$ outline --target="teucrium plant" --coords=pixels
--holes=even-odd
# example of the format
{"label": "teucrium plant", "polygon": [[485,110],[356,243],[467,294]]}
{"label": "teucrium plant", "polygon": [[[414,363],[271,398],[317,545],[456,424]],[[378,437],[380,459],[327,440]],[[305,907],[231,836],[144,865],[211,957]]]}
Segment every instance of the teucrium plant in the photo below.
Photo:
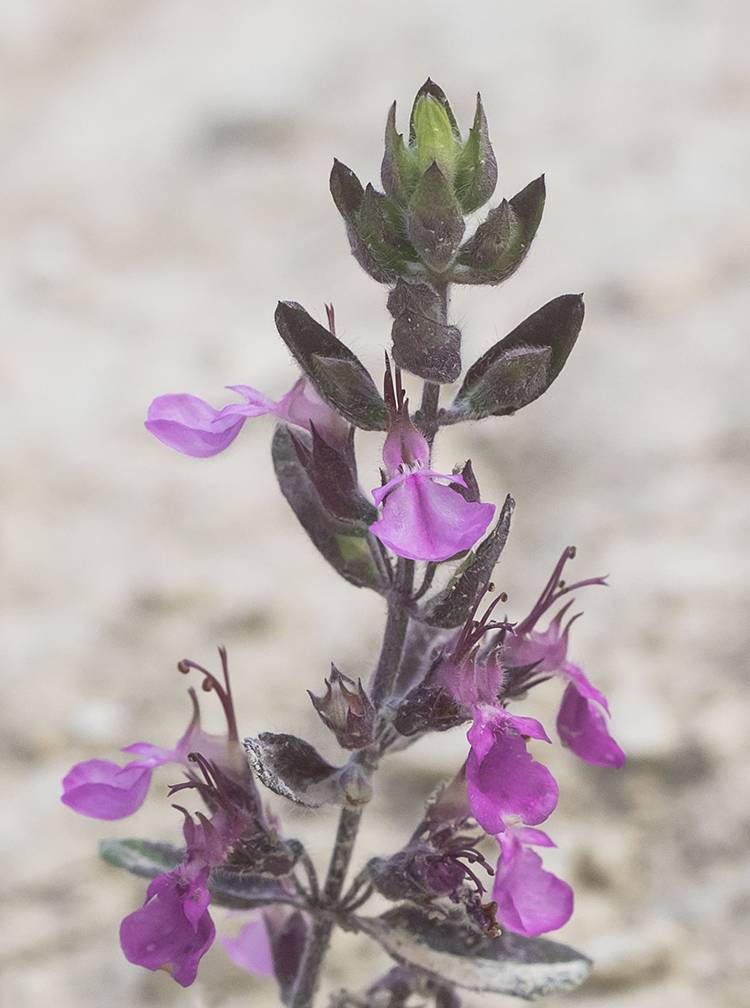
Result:
{"label": "teucrium plant", "polygon": [[[429,79],[416,95],[406,138],[397,132],[395,104],[387,119],[381,193],[336,160],[329,181],[357,262],[388,290],[387,305],[393,319],[390,359],[376,379],[336,334],[332,307],[323,325],[296,302],[280,302],[275,322],[302,375],[279,402],[242,384],[229,387],[243,400],[218,409],[188,394],[159,396],[151,405],[145,427],[163,443],[187,455],[206,458],[227,449],[249,417],[271,413],[279,419],[271,451],[281,491],[316,548],[344,579],[381,594],[388,608],[382,648],[368,683],[337,670],[311,672],[312,704],[342,751],[334,765],[302,738],[267,731],[241,742],[224,649],[219,675],[186,659],[177,668],[197,675],[223,706],[228,730],[220,737],[203,732],[195,689],[190,724],[173,750],[141,741],[123,749],[137,757],[123,766],[99,759],[76,765],[65,778],[63,801],[78,813],[111,821],[130,815],[144,803],[154,767],[174,762],[184,777],[168,791],[183,818],[183,847],[132,839],[103,841],[102,858],[150,880],[144,904],[122,922],[121,943],[127,959],[149,969],[166,969],[182,986],[190,985],[217,932],[209,907],[224,906],[249,914],[237,939],[221,939],[231,959],[252,972],[276,976],[283,1004],[296,1008],[312,1005],[331,934],[336,927],[368,934],[392,956],[395,967],[357,993],[341,991],[332,1002],[339,1006],[402,1008],[411,998],[455,1007],[461,988],[524,997],[570,989],[586,976],[590,963],[577,951],[539,936],[566,923],[573,909],[570,886],[543,868],[539,850],[554,843],[540,828],[558,803],[557,783],[538,757],[550,739],[541,722],[508,709],[534,686],[556,677],[565,683],[556,731],[563,744],[589,764],[619,768],[625,757],[607,729],[607,700],[568,657],[571,593],[602,578],[566,583],[561,577],[575,550],[565,549],[538,601],[525,619],[498,618],[491,579],[509,532],[514,502],[509,495],[501,509],[483,501],[470,461],[445,474],[431,467],[432,444],[441,426],[514,413],[543,394],[561,371],[583,322],[583,301],[577,294],[557,297],[531,315],[469,367],[450,405],[439,407],[441,387],[462,377],[461,330],[449,320],[450,284],[498,284],[519,268],[539,225],[546,193],[541,177],[490,210],[468,237],[466,217],[490,201],[498,173],[480,98],[469,134],[464,140],[443,91]],[[355,840],[380,761],[432,732],[469,725],[466,761],[430,800],[402,849],[369,860],[346,885]],[[321,880],[303,843],[290,837],[262,801],[259,786],[306,807],[340,806],[340,818],[328,869]],[[384,432],[381,483],[369,493],[359,486],[355,429]],[[422,380],[421,403],[412,410],[403,385],[402,370]],[[362,909],[375,892],[395,906],[376,917]],[[493,868],[487,837],[500,849]]]}

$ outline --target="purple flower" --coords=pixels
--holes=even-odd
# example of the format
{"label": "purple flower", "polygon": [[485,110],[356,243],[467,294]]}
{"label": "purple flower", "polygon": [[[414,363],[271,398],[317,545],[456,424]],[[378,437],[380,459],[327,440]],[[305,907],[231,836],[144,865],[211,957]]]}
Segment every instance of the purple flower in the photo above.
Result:
{"label": "purple flower", "polygon": [[120,932],[121,946],[128,961],[151,970],[166,969],[181,986],[186,987],[194,982],[199,961],[214,941],[215,926],[208,910],[211,897],[207,885],[210,868],[222,858],[234,838],[221,835],[205,817],[199,815],[200,822],[196,824],[185,810],[181,809],[185,817],[184,832],[186,843],[186,859],[174,871],[159,876],[150,883],[144,905],[122,921]]}
{"label": "purple flower", "polygon": [[[395,390],[389,365],[386,372],[385,394],[389,420],[389,430],[383,447],[383,458],[390,478],[386,484],[372,491],[376,505],[384,504],[382,518],[372,524],[369,529],[384,545],[400,556],[408,559],[439,562],[472,547],[485,532],[495,512],[495,505],[466,499],[453,485],[468,489],[463,476],[441,474],[428,468],[430,453],[428,443],[412,424],[408,412],[408,405],[397,368]],[[449,485],[444,485],[436,480],[447,480]]]}
{"label": "purple flower", "polygon": [[145,905],[124,919],[120,929],[121,946],[128,961],[151,970],[166,969],[181,986],[186,987],[194,982],[199,961],[215,940],[215,926],[208,910],[210,895],[207,888],[208,866],[196,871],[190,867],[180,866],[172,872],[159,876],[149,884]]}
{"label": "purple flower", "polygon": [[309,922],[305,914],[289,906],[274,905],[264,908],[260,916],[255,915],[240,931],[236,939],[220,937],[220,941],[232,962],[244,969],[259,976],[275,976],[281,988],[282,998],[286,1003],[295,981],[309,935]]}
{"label": "purple flower", "polygon": [[175,806],[184,816],[183,830],[186,846],[185,859],[176,869],[157,878],[149,885],[144,905],[122,921],[120,935],[123,951],[128,961],[151,970],[166,968],[183,987],[194,982],[199,961],[215,939],[215,928],[208,909],[210,898],[208,879],[211,868],[221,863],[229,851],[246,840],[251,840],[263,827],[257,791],[246,768],[244,786],[214,763],[199,754],[194,754],[194,763],[203,777],[172,786],[170,794],[186,789],[197,789],[215,811],[210,820],[197,812],[197,823],[183,807]]}
{"label": "purple flower", "polygon": [[131,815],[139,809],[147,796],[154,768],[170,762],[186,764],[189,752],[199,751],[208,758],[223,762],[229,759],[229,744],[226,739],[205,733],[200,726],[200,714],[194,690],[189,690],[193,707],[193,716],[187,730],[173,750],[141,741],[122,748],[122,752],[133,753],[141,757],[123,766],[107,761],[95,759],[76,764],[63,780],[62,802],[79,814],[103,820],[116,820]]}
{"label": "purple flower", "polygon": [[483,636],[492,629],[508,629],[506,623],[492,621],[490,617],[497,604],[508,599],[503,592],[486,609],[480,619],[475,619],[476,613],[490,586],[486,587],[480,594],[469,616],[461,630],[444,648],[444,656],[435,674],[435,680],[446,688],[456,702],[466,706],[496,703],[504,677],[504,671],[498,657],[499,649],[493,649],[484,659],[480,655],[480,647]]}
{"label": "purple flower", "polygon": [[464,766],[452,781],[428,806],[425,816],[404,848],[389,857],[375,857],[368,862],[367,871],[371,882],[380,894],[393,901],[410,900],[420,905],[428,906],[437,898],[445,897],[454,903],[463,905],[469,917],[481,932],[493,936],[499,932],[492,902],[482,903],[486,889],[477,872],[479,867],[492,876],[493,870],[477,847],[482,835],[477,833],[470,805]]}
{"label": "purple flower", "polygon": [[577,616],[572,617],[563,627],[563,620],[572,603],[568,602],[554,617],[545,631],[535,630],[538,620],[561,596],[586,585],[607,583],[601,577],[566,585],[560,579],[564,565],[575,553],[569,547],[563,554],[540,598],[530,614],[505,637],[500,659],[509,671],[509,684],[513,689],[514,669],[519,669],[517,689],[524,691],[535,682],[550,676],[562,678],[568,683],[557,719],[557,729],[561,741],[584,761],[592,765],[621,767],[626,755],[609,733],[605,718],[609,713],[607,701],[603,694],[591,684],[582,669],[567,660],[569,630]]}
{"label": "purple flower", "polygon": [[272,953],[268,931],[264,915],[258,912],[253,912],[253,918],[244,925],[236,938],[220,936],[220,941],[232,962],[249,972],[259,976],[269,977],[274,976],[274,967]]}
{"label": "purple flower", "polygon": [[108,761],[94,759],[75,765],[63,780],[62,802],[78,813],[90,817],[105,820],[117,820],[133,814],[144,802],[149,789],[153,766],[145,761],[134,761],[123,767]]}
{"label": "purple flower", "polygon": [[497,917],[501,925],[518,934],[525,936],[536,936],[561,927],[569,920],[573,909],[573,891],[567,883],[543,869],[541,857],[530,846],[556,846],[542,830],[507,824],[505,830],[496,837],[503,851],[496,868],[492,898],[497,904]]}
{"label": "purple flower", "polygon": [[533,825],[543,822],[555,808],[558,798],[558,787],[550,771],[532,758],[526,747],[525,737],[550,741],[541,724],[534,719],[511,715],[502,707],[478,704],[474,709],[474,722],[467,735],[471,748],[466,767],[466,776],[472,813],[479,824],[487,833],[497,834],[505,830],[505,817],[515,817]]}
{"label": "purple flower", "polygon": [[[557,718],[557,730],[561,741],[585,762],[597,766],[621,767],[625,760],[625,753],[610,734],[601,708],[608,714],[606,702],[601,694],[592,687],[581,671],[575,666],[566,664],[565,672],[571,678],[566,688]],[[572,677],[574,672],[580,673],[580,679]],[[590,696],[597,693],[600,699]]]}
{"label": "purple flower", "polygon": [[226,387],[242,396],[247,402],[230,404],[219,410],[197,397],[187,394],[170,394],[157,397],[150,405],[145,426],[155,436],[170,448],[193,457],[211,457],[226,449],[237,437],[246,419],[270,413],[281,419],[310,431],[312,424],[323,438],[334,446],[345,442],[348,432],[348,424],[324,402],[307,379],[303,376],[279,402],[249,387],[241,385]]}

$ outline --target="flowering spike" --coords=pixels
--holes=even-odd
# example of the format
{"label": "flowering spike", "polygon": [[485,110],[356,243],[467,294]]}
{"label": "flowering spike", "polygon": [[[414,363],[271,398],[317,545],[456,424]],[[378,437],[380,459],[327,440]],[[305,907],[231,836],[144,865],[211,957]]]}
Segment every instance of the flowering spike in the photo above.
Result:
{"label": "flowering spike", "polygon": [[[158,396],[149,407],[146,428],[170,448],[193,457],[213,457],[233,443],[247,419],[266,414],[277,418],[271,455],[280,490],[313,544],[343,578],[384,595],[389,615],[370,691],[332,666],[322,695],[308,694],[319,717],[348,753],[343,765],[332,765],[310,743],[292,734],[260,731],[241,746],[225,648],[218,673],[183,658],[177,669],[202,676],[189,691],[193,718],[173,749],[138,741],[122,750],[135,758],[125,766],[98,759],[74,766],[64,780],[63,802],[84,815],[113,820],[133,813],[146,798],[154,768],[172,762],[181,768],[167,794],[204,803],[198,811],[175,804],[183,819],[184,848],[132,839],[105,841],[102,858],[150,880],[144,904],[121,922],[121,945],[128,960],[151,970],[166,969],[182,987],[191,984],[216,932],[209,903],[255,912],[236,938],[223,942],[231,959],[247,970],[278,979],[282,1004],[308,1008],[314,1003],[323,959],[334,927],[355,928],[377,940],[400,965],[356,994],[335,994],[331,1008],[408,1008],[417,998],[441,1008],[461,1008],[457,987],[525,997],[567,989],[584,978],[591,964],[582,955],[536,936],[563,925],[573,908],[569,885],[545,870],[534,848],[554,845],[539,828],[558,803],[558,787],[549,770],[534,758],[531,740],[550,741],[540,721],[508,713],[507,705],[552,676],[565,682],[556,727],[562,743],[591,765],[620,766],[625,756],[607,729],[607,699],[568,658],[574,590],[604,578],[566,584],[561,576],[575,549],[567,548],[529,616],[515,624],[496,616],[505,592],[487,601],[496,564],[507,540],[514,503],[509,495],[491,531],[495,505],[483,502],[470,460],[446,473],[431,469],[432,445],[442,425],[510,414],[544,393],[564,365],[581,327],[584,303],[579,295],[559,296],[525,320],[470,367],[450,408],[440,408],[441,386],[461,379],[461,331],[448,319],[452,284],[498,284],[519,268],[536,233],[546,196],[543,176],[491,210],[465,241],[466,217],[489,200],[497,182],[497,166],[480,97],[465,141],[444,92],[429,78],[414,98],[406,143],[397,130],[395,102],[387,117],[381,193],[335,159],[329,185],[356,260],[376,281],[388,284],[393,346],[385,361],[383,398],[364,364],[338,336],[333,304],[326,304],[323,325],[294,301],[279,301],[275,314],[277,331],[302,371],[297,383],[278,401],[245,385],[226,386],[242,400],[219,408],[188,394]],[[372,775],[385,754],[403,749],[420,735],[468,723],[468,754],[453,781],[434,795],[409,841],[394,854],[374,858],[345,885],[363,805],[372,798]],[[252,770],[270,790],[308,808],[338,804],[341,813],[327,873],[322,877],[301,842],[285,838],[280,823],[263,805]],[[384,431],[382,479],[369,504],[358,484],[354,429]],[[209,735],[201,729],[198,691],[216,694],[226,717],[226,736]],[[358,914],[374,891],[400,904],[377,918]],[[422,379],[421,399],[412,419],[401,369]],[[484,857],[486,834],[496,836],[501,852],[495,869]],[[462,558],[451,577],[438,565]]]}

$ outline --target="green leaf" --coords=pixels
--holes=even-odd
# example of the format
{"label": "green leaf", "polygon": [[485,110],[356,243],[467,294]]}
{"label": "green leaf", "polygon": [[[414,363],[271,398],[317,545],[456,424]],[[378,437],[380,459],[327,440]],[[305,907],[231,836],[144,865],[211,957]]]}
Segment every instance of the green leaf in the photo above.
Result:
{"label": "green leaf", "polygon": [[289,891],[279,879],[250,874],[246,871],[238,871],[230,865],[223,864],[213,868],[209,878],[209,889],[215,905],[241,910],[254,908],[276,902],[285,902],[289,900]]}
{"label": "green leaf", "polygon": [[418,261],[418,254],[409,241],[403,216],[396,204],[368,183],[359,209],[355,215],[352,226],[356,236],[378,266],[394,277],[413,274]]}
{"label": "green leaf", "polygon": [[316,321],[296,302],[279,302],[275,315],[278,332],[302,369],[309,377],[321,397],[353,425],[366,430],[386,430],[386,407],[369,373],[353,352],[327,329]]}
{"label": "green leaf", "polygon": [[388,309],[395,319],[392,328],[393,356],[397,365],[428,381],[436,383],[449,383],[457,380],[461,372],[461,331],[455,326],[446,324],[442,319],[442,307],[440,297],[432,287],[424,283],[409,283],[399,280],[388,297]]}
{"label": "green leaf", "polygon": [[396,101],[389,110],[385,133],[385,149],[381,169],[381,179],[386,195],[399,205],[405,206],[419,179],[420,173],[415,156],[405,146],[402,135],[396,131]]}
{"label": "green leaf", "polygon": [[350,221],[358,210],[364,196],[364,189],[356,174],[346,165],[334,158],[334,162],[329,179],[330,189],[335,205],[345,220]]}
{"label": "green leaf", "polygon": [[401,905],[377,918],[359,918],[357,922],[361,929],[380,944],[399,963],[425,971],[435,977],[469,990],[504,994],[532,1000],[539,996],[571,990],[582,982],[590,972],[591,961],[573,948],[542,938],[526,938],[506,931],[494,938],[481,936],[463,924],[448,920],[438,920],[416,907]]}
{"label": "green leaf", "polygon": [[503,200],[501,204],[490,211],[486,219],[477,229],[475,233],[459,250],[451,277],[454,282],[466,284],[484,284],[495,285],[511,276],[519,267],[527,254],[540,223],[545,201],[544,175],[532,182],[509,201]]}
{"label": "green leaf", "polygon": [[546,391],[561,371],[578,337],[584,318],[583,296],[570,294],[555,298],[529,317],[489,350],[468,370],[463,383],[450,408],[441,415],[441,423],[449,424],[469,419],[479,419],[491,415],[508,415],[533,401]]}
{"label": "green leaf", "polygon": [[409,147],[415,145],[418,139],[417,118],[417,111],[425,98],[429,98],[441,107],[449,124],[454,140],[461,141],[460,132],[456,120],[444,91],[434,82],[429,77],[416,94],[410,116]]}
{"label": "green leaf", "polygon": [[453,263],[465,230],[465,225],[460,205],[453,192],[452,187],[435,161],[423,174],[410,200],[408,207],[408,235],[412,244],[427,267],[437,272],[443,272]]}
{"label": "green leaf", "polygon": [[508,494],[497,522],[491,533],[463,563],[447,588],[432,599],[419,619],[431,626],[448,629],[463,625],[468,618],[481,592],[489,582],[493,571],[507,540],[515,501]]}
{"label": "green leaf", "polygon": [[106,839],[99,842],[99,857],[112,866],[122,868],[135,875],[148,878],[153,878],[173,870],[184,860],[185,851],[169,844],[152,842],[145,840],[133,838],[129,839]]}
{"label": "green leaf", "polygon": [[364,189],[354,172],[335,158],[330,177],[330,190],[336,206],[343,217],[352,254],[360,265],[372,278],[381,283],[392,283],[396,276],[378,264],[358,236],[355,227],[355,218],[364,197]]}
{"label": "green leaf", "polygon": [[497,164],[489,137],[487,121],[481,102],[481,97],[478,93],[474,122],[467,139],[457,158],[453,183],[455,191],[464,212],[468,214],[475,211],[489,200],[494,192],[497,182]]}
{"label": "green leaf", "polygon": [[272,443],[272,455],[275,472],[282,492],[312,542],[324,557],[344,579],[358,587],[365,586],[382,593],[388,589],[373,557],[373,548],[377,547],[365,524],[335,520],[323,506],[318,493],[300,461],[290,430],[283,424],[278,424]]}

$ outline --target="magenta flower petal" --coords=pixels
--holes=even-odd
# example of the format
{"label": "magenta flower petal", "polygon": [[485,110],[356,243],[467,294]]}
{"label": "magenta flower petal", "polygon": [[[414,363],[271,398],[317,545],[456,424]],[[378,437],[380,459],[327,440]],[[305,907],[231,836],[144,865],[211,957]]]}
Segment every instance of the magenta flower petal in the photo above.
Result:
{"label": "magenta flower petal", "polygon": [[594,687],[590,682],[581,668],[566,661],[562,667],[562,675],[574,684],[576,690],[583,697],[589,700],[593,700],[602,707],[608,716],[610,713],[607,700],[603,693]]}
{"label": "magenta flower petal", "polygon": [[560,670],[566,658],[568,642],[567,636],[561,629],[559,622],[555,619],[545,632],[533,631],[526,634],[509,633],[506,639],[503,658],[507,664],[513,666],[520,666],[536,664],[539,670],[554,673]]}
{"label": "magenta flower petal", "polygon": [[408,412],[405,408],[401,411],[389,413],[389,430],[383,446],[383,459],[389,473],[393,474],[401,470],[402,465],[406,465],[407,469],[428,467],[430,453],[430,448],[425,438],[413,425],[408,416]]}
{"label": "magenta flower petal", "polygon": [[153,768],[136,761],[123,767],[108,761],[92,760],[74,765],[63,781],[63,803],[78,813],[89,817],[107,820],[115,820],[131,815],[144,803],[149,787]]}
{"label": "magenta flower petal", "polygon": [[513,721],[532,722],[534,720],[513,718],[500,708],[478,707],[474,709],[475,721],[467,736],[472,747],[466,764],[466,776],[472,815],[487,833],[498,834],[506,829],[505,817],[516,817],[533,825],[543,822],[555,808],[558,798],[558,787],[550,771],[535,760],[527,750],[525,741],[513,725]]}
{"label": "magenta flower petal", "polygon": [[211,457],[226,449],[238,435],[248,414],[232,412],[226,413],[215,409],[203,400],[188,394],[175,394],[157,397],[149,407],[146,428],[163,443],[174,450],[193,457]]}
{"label": "magenta flower petal", "polygon": [[382,518],[371,525],[370,530],[383,544],[398,555],[408,559],[439,562],[473,546],[485,532],[496,510],[493,504],[468,502],[456,491],[435,481],[433,477],[418,471],[406,475],[391,491],[385,499]]}
{"label": "magenta flower petal", "polygon": [[574,898],[572,889],[567,883],[543,869],[541,857],[535,852],[527,848],[518,836],[500,834],[497,838],[504,851],[497,865],[492,897],[497,904],[496,916],[502,926],[522,936],[536,936],[561,927],[568,921],[572,913]]}
{"label": "magenta flower petal", "polygon": [[350,425],[324,401],[306,377],[301,377],[273,409],[274,414],[281,419],[311,431],[313,424],[316,431],[330,446],[334,447],[346,445],[350,429]]}
{"label": "magenta flower petal", "polygon": [[557,719],[557,730],[562,743],[569,748],[580,758],[591,765],[621,767],[625,760],[625,754],[609,733],[604,715],[595,702],[579,692],[576,682],[572,680],[566,688]]}
{"label": "magenta flower petal", "polygon": [[456,662],[446,658],[439,667],[437,675],[438,680],[450,693],[458,703],[467,706],[473,706],[477,704],[491,704],[496,700],[503,678],[503,669],[493,656],[484,664],[477,660],[475,653],[471,653]]}
{"label": "magenta flower petal", "polygon": [[261,917],[244,924],[236,938],[232,938],[220,936],[219,940],[232,961],[241,968],[259,976],[274,977],[274,967],[270,942],[265,920]]}
{"label": "magenta flower petal", "polygon": [[211,945],[215,936],[215,927],[207,907],[210,898],[206,886],[208,868],[190,878],[181,867],[152,881],[148,888],[146,901],[143,906],[122,921],[120,932],[121,945],[126,958],[131,962],[151,970],[167,968],[175,980],[185,988],[194,982],[199,961]]}
{"label": "magenta flower petal", "polygon": [[132,753],[140,756],[144,759],[137,761],[143,765],[159,766],[172,761],[177,761],[175,750],[169,750],[164,747],[145,742],[138,742],[122,748],[121,752]]}
{"label": "magenta flower petal", "polygon": [[523,845],[530,846],[556,847],[556,845],[544,831],[530,827],[516,827],[513,828],[513,832],[518,838]]}
{"label": "magenta flower petal", "polygon": [[284,400],[277,402],[266,395],[248,386],[241,385],[226,386],[230,391],[234,391],[245,398],[246,403],[230,404],[219,411],[220,416],[239,415],[250,418],[271,413],[277,413]]}
{"label": "magenta flower petal", "polygon": [[480,704],[474,707],[474,722],[468,733],[467,737],[476,755],[481,762],[496,742],[496,730],[510,730],[511,734],[522,735],[552,743],[541,723],[535,719],[510,714],[505,708],[488,704]]}

